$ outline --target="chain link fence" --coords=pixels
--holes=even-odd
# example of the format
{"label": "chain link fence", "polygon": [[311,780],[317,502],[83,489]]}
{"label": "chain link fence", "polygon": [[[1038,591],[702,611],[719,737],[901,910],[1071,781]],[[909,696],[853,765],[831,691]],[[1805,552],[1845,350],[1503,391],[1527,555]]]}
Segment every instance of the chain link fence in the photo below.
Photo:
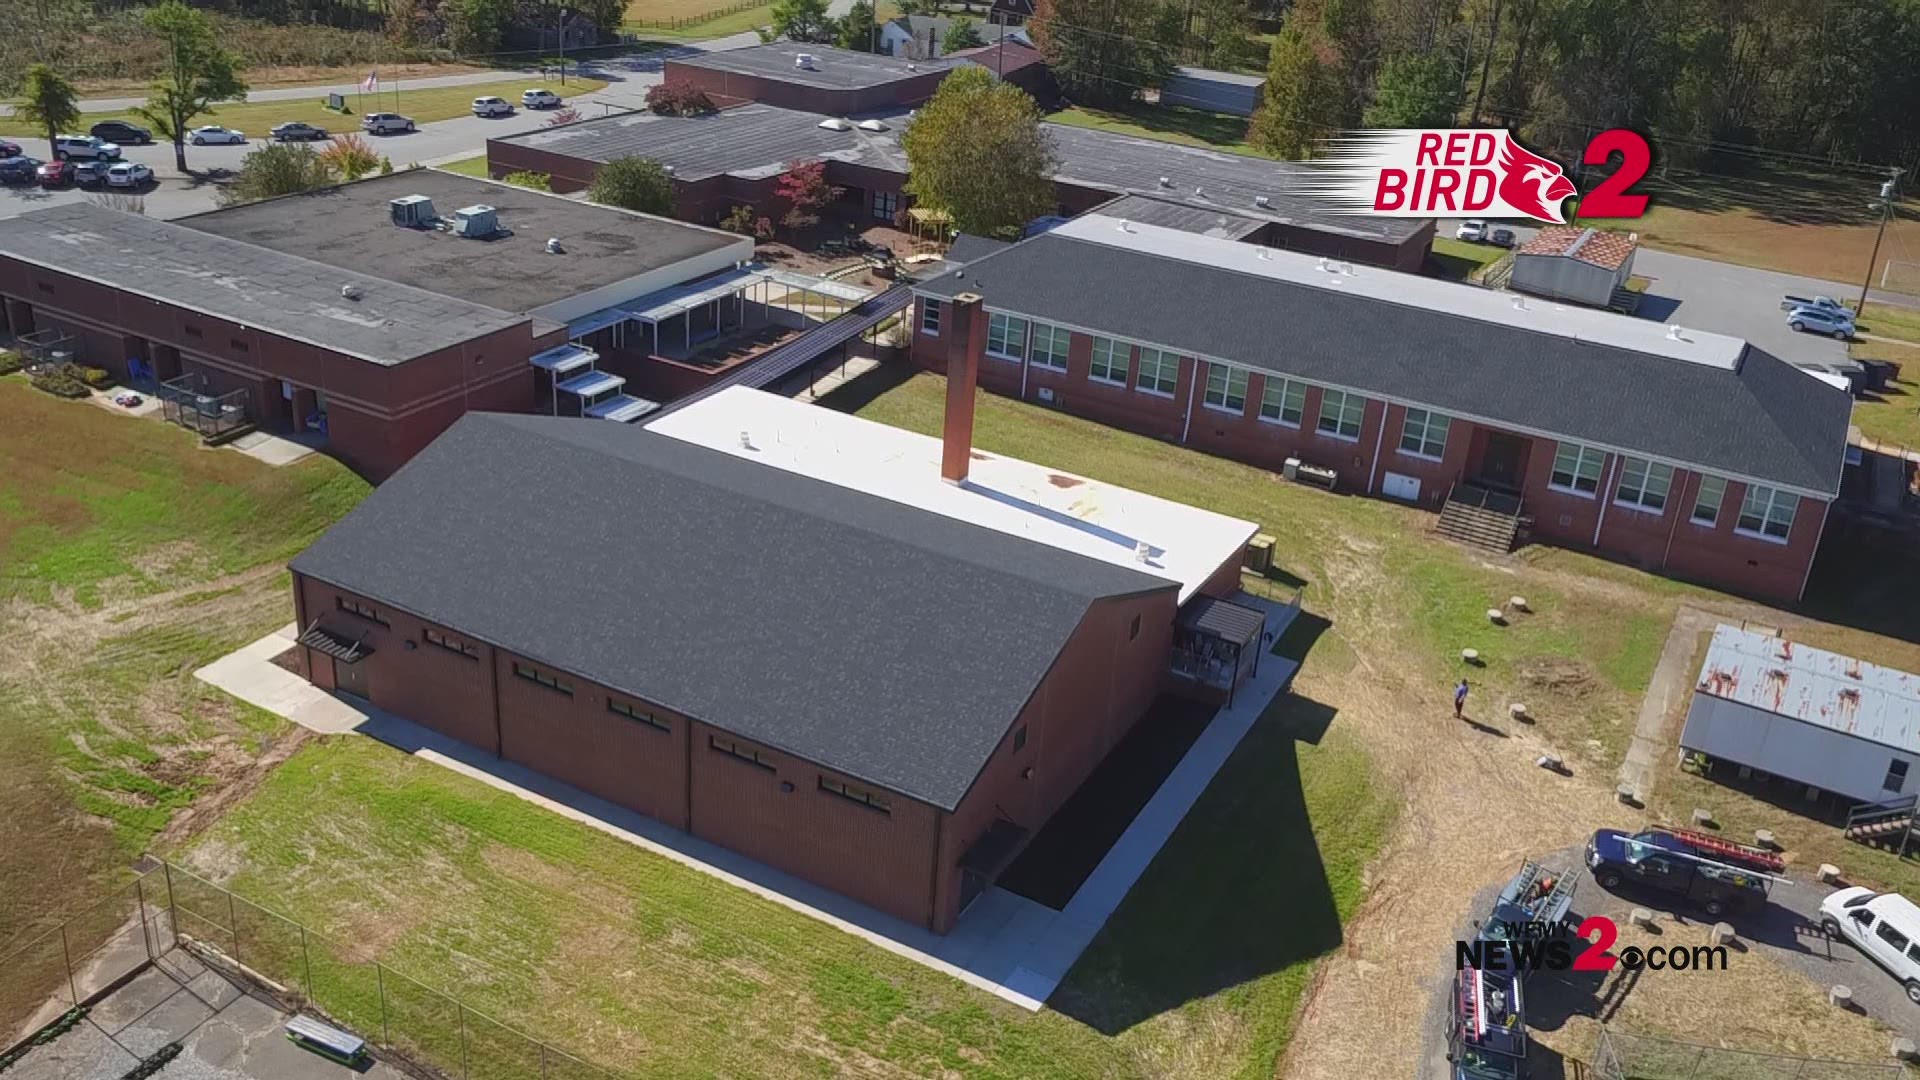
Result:
{"label": "chain link fence", "polygon": [[747,12],[766,5],[767,0],[740,0],[736,3],[686,16],[661,19],[627,19],[623,26],[630,29],[651,29],[674,30],[684,29],[715,21],[730,15]]}
{"label": "chain link fence", "polygon": [[1600,1031],[1592,1074],[1595,1080],[1894,1080],[1905,1073],[1899,1064],[1875,1064],[1798,1057],[1699,1045],[1619,1032],[1603,1027]]}

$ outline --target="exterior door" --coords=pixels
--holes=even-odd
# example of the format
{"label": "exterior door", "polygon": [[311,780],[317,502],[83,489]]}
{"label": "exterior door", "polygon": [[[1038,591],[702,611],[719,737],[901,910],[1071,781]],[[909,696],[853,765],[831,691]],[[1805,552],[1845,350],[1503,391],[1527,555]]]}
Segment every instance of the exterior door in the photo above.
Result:
{"label": "exterior door", "polygon": [[338,691],[344,692],[365,700],[369,698],[367,666],[363,663],[346,663],[335,659],[335,686]]}
{"label": "exterior door", "polygon": [[1529,441],[1521,437],[1499,432],[1488,432],[1476,481],[1485,485],[1519,491],[1523,480],[1529,446]]}

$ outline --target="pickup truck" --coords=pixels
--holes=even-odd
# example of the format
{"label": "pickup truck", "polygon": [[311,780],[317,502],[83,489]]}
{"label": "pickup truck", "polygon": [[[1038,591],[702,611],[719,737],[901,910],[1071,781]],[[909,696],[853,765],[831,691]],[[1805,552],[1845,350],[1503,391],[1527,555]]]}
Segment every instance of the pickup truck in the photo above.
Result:
{"label": "pickup truck", "polygon": [[1854,315],[1852,309],[1827,296],[1802,297],[1789,294],[1783,297],[1779,310],[1790,311],[1800,307],[1850,316]]}
{"label": "pickup truck", "polygon": [[1651,831],[1633,834],[1603,828],[1595,833],[1586,847],[1586,862],[1600,886],[1610,892],[1629,884],[1684,899],[1715,919],[1724,913],[1751,910],[1766,904],[1771,877],[1737,866],[1702,858],[1690,846],[1667,832]]}

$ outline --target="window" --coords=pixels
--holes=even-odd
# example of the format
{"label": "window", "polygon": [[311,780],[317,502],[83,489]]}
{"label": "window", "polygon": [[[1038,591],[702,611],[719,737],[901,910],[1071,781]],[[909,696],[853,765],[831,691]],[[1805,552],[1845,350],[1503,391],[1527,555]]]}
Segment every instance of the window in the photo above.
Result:
{"label": "window", "polygon": [[940,331],[941,314],[940,301],[932,299],[924,299],[922,304],[921,333],[930,336],[938,336]]}
{"label": "window", "polygon": [[1140,350],[1139,369],[1136,386],[1140,390],[1170,396],[1175,392],[1178,375],[1178,357],[1166,351],[1142,346]]}
{"label": "window", "polygon": [[877,191],[873,193],[871,205],[873,218],[892,222],[898,210],[899,197],[897,193],[881,192]]}
{"label": "window", "polygon": [[1265,380],[1260,410],[1260,415],[1262,419],[1298,428],[1302,420],[1305,388],[1302,384],[1275,376],[1268,376]]}
{"label": "window", "polygon": [[1023,359],[1026,351],[1027,320],[999,313],[990,313],[988,320],[988,337],[986,351],[988,355],[1015,360]]}
{"label": "window", "polygon": [[1616,486],[1615,501],[1622,505],[1663,513],[1672,480],[1673,470],[1667,465],[1629,456],[1623,457],[1619,481]]}
{"label": "window", "polygon": [[1015,730],[1013,742],[1013,750],[1017,752],[1023,749],[1026,744],[1028,732],[1026,725],[1022,725]]}
{"label": "window", "polygon": [[1784,542],[1788,537],[1797,508],[1798,496],[1762,486],[1749,484],[1746,489],[1735,530]]}
{"label": "window", "polygon": [[50,295],[55,294],[55,286],[50,283],[42,281],[43,282],[36,282],[36,288],[41,292]]}
{"label": "window", "polygon": [[629,703],[609,698],[606,704],[609,711],[663,733],[671,733],[671,725],[651,712]]}
{"label": "window", "polygon": [[1573,443],[1562,442],[1557,444],[1550,480],[1550,487],[1571,493],[1593,495],[1597,490],[1605,456],[1603,451]]}
{"label": "window", "polygon": [[1063,371],[1067,369],[1068,355],[1071,335],[1067,329],[1035,321],[1031,326],[1028,358],[1033,365]]}
{"label": "window", "polygon": [[1092,342],[1092,360],[1090,368],[1090,379],[1122,385],[1127,381],[1129,365],[1129,346],[1109,338],[1095,337]]}
{"label": "window", "polygon": [[1727,480],[1723,477],[1702,474],[1690,520],[1696,524],[1709,525],[1716,524],[1724,498]]}
{"label": "window", "polygon": [[1204,400],[1208,406],[1240,414],[1244,413],[1248,386],[1248,372],[1218,364],[1209,364],[1206,389]]}
{"label": "window", "polygon": [[1357,395],[1335,390],[1325,390],[1317,426],[1320,432],[1351,440],[1359,438],[1365,399]]}
{"label": "window", "polygon": [[516,662],[513,666],[513,672],[518,677],[535,683],[570,697],[574,695],[574,689],[570,682],[527,665]]}
{"label": "window", "polygon": [[1892,927],[1886,920],[1882,919],[1876,926],[1874,931],[1877,937],[1884,941],[1896,952],[1904,952],[1911,941],[1908,937]]}
{"label": "window", "polygon": [[1450,417],[1423,409],[1407,408],[1398,450],[1403,453],[1437,460],[1443,457],[1450,424]]}
{"label": "window", "polygon": [[423,630],[423,640],[472,659],[478,659],[480,655],[478,648],[472,644],[449,637],[436,630],[430,628]]}
{"label": "window", "polygon": [[818,782],[819,789],[882,813],[890,813],[890,803],[885,797],[875,792],[821,775]]}
{"label": "window", "polygon": [[1902,792],[1907,775],[1909,763],[1902,759],[1892,759],[1890,763],[1882,785],[1882,789],[1896,794]]}
{"label": "window", "polygon": [[716,735],[709,735],[710,749],[771,772],[777,768],[764,752],[733,740]]}
{"label": "window", "polygon": [[186,336],[194,338],[201,338],[203,335],[200,327],[190,324],[183,324],[183,330]]}
{"label": "window", "polygon": [[382,617],[374,607],[336,595],[336,608],[383,626],[390,625],[386,619]]}
{"label": "window", "polygon": [[238,338],[230,338],[229,345],[235,351],[244,353],[249,351],[249,347],[246,342]]}

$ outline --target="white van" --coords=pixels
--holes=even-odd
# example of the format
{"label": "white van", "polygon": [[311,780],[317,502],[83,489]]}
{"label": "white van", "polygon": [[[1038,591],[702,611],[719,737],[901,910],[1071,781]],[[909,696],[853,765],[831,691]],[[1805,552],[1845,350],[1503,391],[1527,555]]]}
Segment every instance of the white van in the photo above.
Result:
{"label": "white van", "polygon": [[1865,887],[1851,887],[1831,893],[1820,905],[1822,927],[1830,937],[1844,938],[1902,982],[1909,1000],[1920,1005],[1920,907],[1900,894],[1877,894]]}

